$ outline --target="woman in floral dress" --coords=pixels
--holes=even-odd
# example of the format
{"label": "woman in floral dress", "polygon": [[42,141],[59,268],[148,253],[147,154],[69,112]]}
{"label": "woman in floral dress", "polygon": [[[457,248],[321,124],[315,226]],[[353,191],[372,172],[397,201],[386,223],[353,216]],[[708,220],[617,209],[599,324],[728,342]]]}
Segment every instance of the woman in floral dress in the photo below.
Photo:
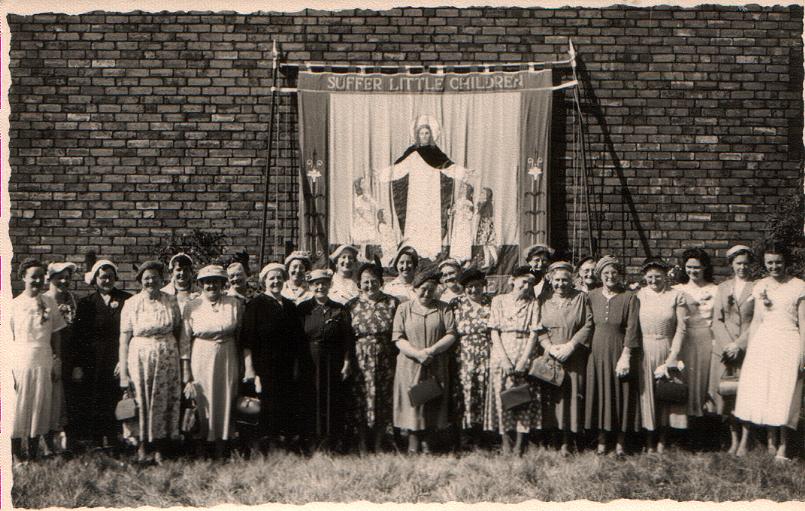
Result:
{"label": "woman in floral dress", "polygon": [[[181,329],[181,315],[176,297],[160,291],[164,266],[159,261],[147,261],[140,266],[135,279],[142,284],[142,291],[125,302],[121,313],[120,334],[120,388],[127,389],[133,384],[138,407],[139,425],[139,443],[137,457],[138,462],[146,462],[149,448],[153,448],[153,462],[162,464],[162,453],[166,440],[179,438],[181,384],[179,366],[180,353],[186,361],[189,357],[190,348],[186,341],[180,348],[178,340]],[[189,373],[182,380],[189,379]]]}
{"label": "woman in floral dress", "polygon": [[355,347],[358,369],[356,394],[355,399],[359,400],[358,414],[359,449],[366,451],[367,434],[370,430],[373,434],[375,452],[381,452],[385,433],[391,428],[394,370],[397,351],[391,338],[395,313],[400,300],[380,291],[382,280],[382,269],[371,263],[365,263],[358,271],[361,295],[348,304],[352,327],[355,337]]}
{"label": "woman in floral dress", "polygon": [[503,452],[509,455],[512,451],[511,435],[516,433],[514,452],[519,455],[526,449],[528,431],[541,427],[539,395],[539,387],[535,382],[530,385],[531,394],[534,399],[529,404],[510,410],[503,410],[501,392],[526,382],[526,375],[534,354],[539,326],[539,305],[533,291],[535,278],[528,266],[520,266],[512,272],[512,290],[507,294],[494,297],[492,301],[488,326],[492,343],[490,354],[490,386],[488,390],[484,429],[497,432],[501,434]]}
{"label": "woman in floral dress", "polygon": [[491,299],[485,295],[486,277],[484,273],[476,269],[470,269],[459,278],[459,282],[464,289],[464,293],[456,298],[452,302],[459,338],[458,344],[459,356],[459,379],[461,390],[461,427],[465,430],[471,430],[474,445],[478,447],[480,443],[480,434],[483,426],[489,370],[489,358],[491,343],[488,327],[491,310]]}

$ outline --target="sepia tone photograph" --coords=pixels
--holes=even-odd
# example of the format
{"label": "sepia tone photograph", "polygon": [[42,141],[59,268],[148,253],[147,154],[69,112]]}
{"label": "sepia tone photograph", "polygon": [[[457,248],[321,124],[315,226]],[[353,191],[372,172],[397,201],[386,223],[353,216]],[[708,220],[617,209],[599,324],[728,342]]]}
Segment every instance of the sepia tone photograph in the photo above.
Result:
{"label": "sepia tone photograph", "polygon": [[317,2],[271,5],[243,2],[46,5],[13,1],[1,5],[3,230],[2,277],[2,486],[5,505],[21,508],[139,507],[331,503],[501,503],[635,500],[712,502],[805,500],[805,171],[803,164],[803,6],[798,4],[601,5],[373,5],[369,8]]}

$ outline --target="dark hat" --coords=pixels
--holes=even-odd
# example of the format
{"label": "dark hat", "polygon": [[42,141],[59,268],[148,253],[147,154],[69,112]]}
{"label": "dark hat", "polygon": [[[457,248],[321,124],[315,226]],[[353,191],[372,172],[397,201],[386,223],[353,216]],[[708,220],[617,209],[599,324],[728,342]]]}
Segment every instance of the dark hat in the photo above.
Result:
{"label": "dark hat", "polygon": [[666,261],[661,258],[657,257],[652,257],[645,259],[641,267],[641,273],[645,273],[651,269],[658,269],[663,272],[667,272],[669,270],[670,266]]}
{"label": "dark hat", "polygon": [[147,270],[154,270],[158,271],[161,276],[164,276],[165,266],[161,262],[154,260],[150,260],[141,264],[137,270],[135,279],[140,283],[143,273]]}
{"label": "dark hat", "polygon": [[533,276],[530,266],[526,265],[522,265],[517,267],[512,271],[511,276],[512,278],[516,278],[526,276]]}
{"label": "dark hat", "polygon": [[464,287],[468,284],[475,281],[486,281],[486,274],[480,270],[476,268],[471,268],[458,277],[458,283]]}
{"label": "dark hat", "polygon": [[433,281],[434,283],[438,284],[440,276],[438,272],[430,271],[422,271],[415,276],[412,283],[413,288],[415,289],[421,286],[425,283],[429,281]]}

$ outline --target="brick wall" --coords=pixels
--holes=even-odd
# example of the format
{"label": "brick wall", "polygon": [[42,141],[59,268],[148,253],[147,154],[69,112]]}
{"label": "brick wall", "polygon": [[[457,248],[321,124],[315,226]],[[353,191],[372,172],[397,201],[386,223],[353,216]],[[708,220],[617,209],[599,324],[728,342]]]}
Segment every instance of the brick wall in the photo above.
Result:
{"label": "brick wall", "polygon": [[[185,228],[226,231],[234,248],[258,252],[267,137],[272,39],[278,40],[287,60],[375,64],[455,64],[565,59],[569,36],[578,48],[580,88],[591,171],[591,213],[598,251],[623,256],[633,269],[647,253],[672,257],[689,245],[704,246],[720,256],[735,241],[750,242],[760,236],[767,212],[788,195],[802,193],[802,7],[775,8],[703,6],[691,10],[670,7],[586,9],[408,9],[244,15],[230,13],[35,15],[10,15],[11,45],[10,233],[17,260],[33,253],[44,259],[80,260],[90,247],[121,262],[124,268],[153,255],[160,244]],[[278,260],[296,237],[297,155],[295,99],[285,95],[280,101],[279,150],[270,174],[269,255]],[[587,240],[582,214],[574,206],[572,94],[568,90],[556,94],[551,223],[553,245],[567,248]],[[569,79],[570,69],[556,69],[558,79]],[[285,77],[281,85],[293,86],[293,77]]]}

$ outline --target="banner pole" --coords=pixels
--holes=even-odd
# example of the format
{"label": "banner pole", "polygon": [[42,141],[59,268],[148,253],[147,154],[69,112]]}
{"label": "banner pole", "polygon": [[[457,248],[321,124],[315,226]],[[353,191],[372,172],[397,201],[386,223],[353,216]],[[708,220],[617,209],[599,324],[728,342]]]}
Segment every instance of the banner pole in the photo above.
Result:
{"label": "banner pole", "polygon": [[[581,147],[581,170],[583,194],[587,227],[587,234],[590,252],[590,256],[595,256],[595,247],[593,243],[592,227],[590,207],[588,178],[586,160],[587,161],[584,132],[584,122],[580,103],[579,86],[573,88],[575,105],[578,112],[579,124],[579,137],[578,141]],[[576,52],[571,40],[569,37],[569,46],[570,62],[574,82],[578,82],[576,71]]]}
{"label": "banner pole", "polygon": [[[272,51],[272,85],[270,97],[269,123],[267,153],[265,167],[265,182],[263,198],[263,210],[261,226],[260,252],[259,255],[259,267],[262,268],[265,263],[266,233],[268,214],[268,199],[270,187],[270,172],[273,148],[273,138],[276,89],[278,74],[278,53],[276,40],[274,40]],[[275,210],[275,216],[279,212]]]}

